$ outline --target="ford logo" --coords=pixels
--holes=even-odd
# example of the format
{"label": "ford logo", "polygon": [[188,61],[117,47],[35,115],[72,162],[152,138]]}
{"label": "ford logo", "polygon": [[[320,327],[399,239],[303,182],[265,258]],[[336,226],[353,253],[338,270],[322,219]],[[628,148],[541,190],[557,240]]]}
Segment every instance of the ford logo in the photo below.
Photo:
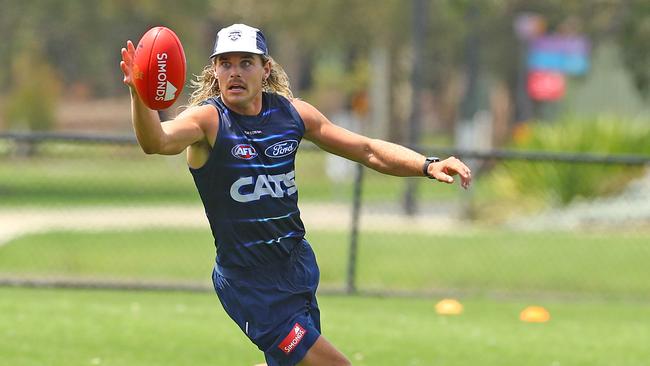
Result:
{"label": "ford logo", "polygon": [[294,140],[283,140],[285,141],[278,142],[272,145],[265,149],[265,155],[272,158],[277,158],[286,156],[291,154],[297,149],[298,145],[298,141]]}

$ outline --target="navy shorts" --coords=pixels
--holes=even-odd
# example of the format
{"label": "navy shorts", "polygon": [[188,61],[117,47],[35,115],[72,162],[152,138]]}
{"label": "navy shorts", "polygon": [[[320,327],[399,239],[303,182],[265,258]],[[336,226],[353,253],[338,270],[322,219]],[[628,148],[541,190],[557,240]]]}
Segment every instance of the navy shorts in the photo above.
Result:
{"label": "navy shorts", "polygon": [[315,295],[320,275],[313,250],[305,239],[293,249],[289,260],[264,267],[247,270],[235,270],[215,266],[212,277],[215,290],[226,312],[257,347],[264,352],[267,364],[273,366],[295,365],[302,360],[309,349],[316,341],[321,333],[319,309]]}

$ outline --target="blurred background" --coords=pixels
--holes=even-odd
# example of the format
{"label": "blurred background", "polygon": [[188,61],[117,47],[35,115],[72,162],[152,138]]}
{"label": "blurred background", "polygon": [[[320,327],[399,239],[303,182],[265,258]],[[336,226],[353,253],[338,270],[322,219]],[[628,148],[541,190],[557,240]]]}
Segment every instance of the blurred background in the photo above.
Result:
{"label": "blurred background", "polygon": [[420,178],[407,179],[384,176],[327,154],[304,141],[297,158],[297,179],[304,222],[322,268],[322,292],[437,295],[458,294],[569,298],[650,299],[650,215],[650,2],[642,0],[577,1],[496,0],[492,1],[396,0],[206,1],[0,0],[0,64],[0,228],[0,283],[22,285],[170,288],[209,290],[214,248],[206,219],[183,156],[146,156],[135,143],[130,120],[130,103],[119,66],[121,47],[155,25],[173,28],[182,41],[188,61],[188,79],[182,98],[162,115],[170,119],[182,110],[190,92],[189,81],[207,64],[217,30],[238,21],[263,29],[272,55],[288,71],[294,95],[311,102],[335,122],[356,132],[410,146],[424,154],[461,157],[473,167],[475,182],[469,191]]}
{"label": "blurred background", "polygon": [[[189,61],[184,95],[161,116],[171,119],[186,106],[192,80],[207,64],[218,29],[239,21],[263,29],[272,55],[288,72],[294,94],[312,103],[336,123],[357,132],[409,146],[425,155],[458,156],[472,166],[474,181],[470,190],[425,179],[388,177],[333,156],[304,140],[297,155],[296,179],[302,216],[321,268],[320,302],[325,334],[358,366],[420,365],[648,365],[650,336],[650,173],[650,3],[646,0],[541,1],[527,0],[265,0],[139,0],[0,0],[0,194],[0,364],[23,366],[62,365],[256,365],[264,360],[220,307],[210,280],[216,249],[184,156],[146,156],[135,143],[131,124],[129,95],[119,68],[120,50],[129,39],[137,42],[150,27],[164,25],[177,32]],[[525,312],[528,305],[542,306],[542,311]]]}

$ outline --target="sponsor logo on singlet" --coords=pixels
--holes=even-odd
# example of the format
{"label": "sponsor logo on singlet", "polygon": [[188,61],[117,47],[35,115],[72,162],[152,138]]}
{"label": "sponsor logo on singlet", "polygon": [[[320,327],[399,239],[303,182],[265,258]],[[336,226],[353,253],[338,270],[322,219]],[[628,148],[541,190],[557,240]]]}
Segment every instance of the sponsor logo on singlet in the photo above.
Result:
{"label": "sponsor logo on singlet", "polygon": [[254,158],[258,155],[254,147],[249,144],[238,144],[233,147],[231,151],[231,154],[235,157],[240,159],[249,160]]}
{"label": "sponsor logo on singlet", "polygon": [[298,141],[294,140],[285,140],[276,143],[266,148],[264,152],[266,156],[273,158],[277,158],[282,157],[289,155],[295,151],[298,145]]}
{"label": "sponsor logo on singlet", "polygon": [[290,332],[278,346],[284,353],[288,355],[295,350],[296,346],[301,342],[307,332],[299,323],[295,323],[295,324]]}
{"label": "sponsor logo on singlet", "polygon": [[274,198],[279,198],[293,194],[297,192],[294,179],[296,174],[293,170],[285,174],[267,175],[263,175],[242,177],[238,179],[231,185],[230,192],[231,198],[236,201],[244,203],[258,200],[265,196],[270,196]]}

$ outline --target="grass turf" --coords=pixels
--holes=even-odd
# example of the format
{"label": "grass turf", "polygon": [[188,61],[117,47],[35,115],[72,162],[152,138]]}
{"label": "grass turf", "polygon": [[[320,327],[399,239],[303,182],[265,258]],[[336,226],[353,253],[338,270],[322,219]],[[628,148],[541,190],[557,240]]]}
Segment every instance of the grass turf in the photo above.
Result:
{"label": "grass turf", "polygon": [[[461,299],[466,308],[461,316],[443,317],[434,312],[435,299],[417,299],[320,296],[324,334],[357,365],[389,366],[402,365],[500,365],[573,365],[577,366],[646,365],[650,355],[650,323],[643,320],[650,318],[648,304],[613,302],[544,302],[552,317],[546,324],[522,323],[517,315],[529,302],[497,300],[482,298]],[[3,364],[17,366],[146,365],[252,365],[263,360],[262,356],[225,314],[214,294],[202,293],[32,289],[0,288],[0,352]]]}
{"label": "grass turf", "polygon": [[[614,236],[607,234],[539,233],[484,231],[458,234],[423,234],[363,232],[360,238],[357,273],[359,289],[402,290],[466,290],[476,293],[538,293],[591,294],[618,297],[649,298],[650,284],[647,280],[647,260],[650,250],[646,234]],[[51,232],[20,237],[0,247],[0,274],[22,277],[62,277],[104,279],[209,282],[214,256],[214,248],[208,230],[147,229],[134,231],[104,232]],[[344,287],[346,277],[348,235],[342,232],[330,231],[310,231],[308,238],[315,250],[321,269],[321,284],[325,287]]]}
{"label": "grass turf", "polygon": [[[13,158],[3,156],[0,148],[0,203],[7,207],[52,205],[59,206],[108,204],[117,205],[196,203],[200,201],[187,167],[184,154],[172,156],[145,155],[135,146],[93,146],[54,143],[41,145],[36,155],[31,157]],[[355,171],[354,164],[341,182],[333,182],[327,175],[328,156],[320,150],[301,150],[296,159],[296,174],[301,202],[318,201],[328,201],[351,202]],[[382,202],[400,200],[405,188],[404,178],[391,177],[365,169],[364,202]],[[437,185],[433,188],[419,190],[420,199],[457,200],[462,193],[458,186]],[[428,183],[430,188],[432,182],[415,179],[423,187]]]}

